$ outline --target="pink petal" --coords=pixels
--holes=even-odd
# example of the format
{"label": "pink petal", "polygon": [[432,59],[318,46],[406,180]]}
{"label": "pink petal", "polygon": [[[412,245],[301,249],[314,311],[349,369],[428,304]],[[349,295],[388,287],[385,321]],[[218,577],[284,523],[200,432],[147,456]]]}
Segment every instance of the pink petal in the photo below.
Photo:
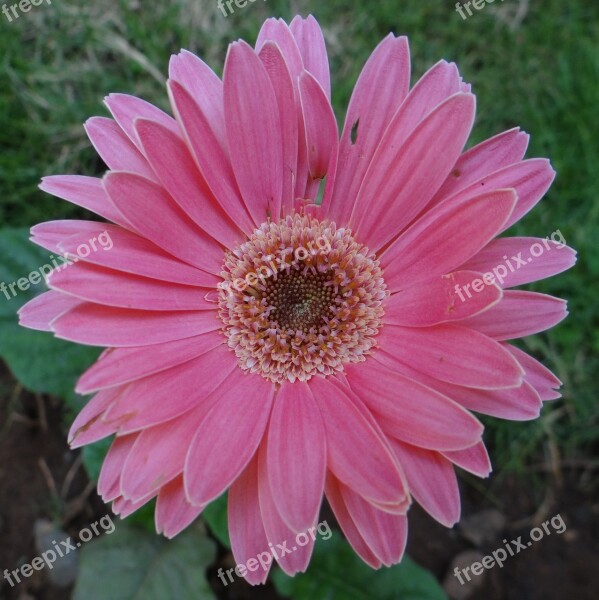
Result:
{"label": "pink petal", "polygon": [[120,484],[121,474],[128,455],[132,448],[138,436],[137,434],[123,436],[117,436],[114,440],[103,462],[98,482],[98,493],[102,498],[105,503],[115,499],[121,495]]}
{"label": "pink petal", "polygon": [[290,24],[291,31],[296,41],[302,57],[304,68],[315,77],[325,92],[329,99],[331,96],[331,90],[329,64],[325,41],[321,28],[315,18],[310,14],[306,19],[296,16]]}
{"label": "pink petal", "polygon": [[[125,172],[108,172],[103,181],[107,192],[118,208],[142,235],[177,258],[207,272],[219,273],[222,265],[223,253],[222,247],[212,238],[203,233],[175,203],[162,187],[140,176]],[[178,235],[171,235],[174,230]]]}
{"label": "pink petal", "polygon": [[205,180],[217,201],[234,223],[246,234],[250,234],[255,226],[243,201],[235,178],[228,153],[222,146],[212,129],[212,125],[207,117],[186,90],[179,84],[174,81],[168,81],[168,90],[175,115],[183,130],[185,139]]}
{"label": "pink petal", "polygon": [[531,292],[510,290],[505,292],[502,301],[484,313],[463,320],[461,324],[481,332],[488,336],[501,341],[527,336],[552,328],[568,316],[567,301],[547,295]]}
{"label": "pink petal", "polygon": [[156,529],[158,533],[163,533],[168,539],[172,539],[191,524],[200,514],[205,507],[191,505],[186,499],[183,484],[183,478],[179,476],[160,489],[156,505],[155,516]]}
{"label": "pink petal", "polygon": [[[187,362],[224,343],[220,332],[210,332],[205,334],[189,338],[149,346],[126,348],[112,348],[105,352],[80,378],[77,384],[76,392],[82,394],[94,392],[100,389],[123,384],[164,371],[170,368]],[[127,365],[126,369],[121,365]]]}
{"label": "pink petal", "polygon": [[[349,383],[345,374],[339,374],[337,378],[330,380],[334,385],[350,398],[363,417],[374,430],[378,436],[388,444],[387,437],[373,413],[351,388]],[[373,506],[391,514],[405,514],[410,505],[411,500],[408,493],[407,481],[398,462],[394,461],[401,479],[403,494],[391,503],[371,499],[367,499]]]}
{"label": "pink petal", "polygon": [[245,577],[248,582],[253,585],[265,583],[271,564],[263,554],[270,556],[268,560],[272,561],[261,514],[258,491],[258,459],[254,457],[230,488],[228,495],[228,518],[231,547],[236,564],[242,564],[247,565],[250,559],[262,559],[265,568],[254,568],[254,563]]}
{"label": "pink petal", "polygon": [[[283,165],[282,214],[289,214],[294,205],[295,184],[298,178],[298,153],[299,119],[296,96],[293,83],[289,69],[281,50],[274,42],[266,42],[260,51],[259,56],[265,67],[270,79],[277,101],[279,116],[279,126],[282,134],[283,152]],[[297,114],[298,118],[292,116]]]}
{"label": "pink petal", "polygon": [[130,228],[129,223],[108,196],[102,184],[102,180],[97,178],[74,175],[56,175],[42,178],[40,189],[48,193],[91,211],[104,218],[125,227]]}
{"label": "pink petal", "polygon": [[[97,222],[78,220],[57,220],[37,224],[30,229],[31,235],[30,240],[34,243],[64,257],[64,255],[59,246],[60,242],[66,237],[79,234],[85,235],[88,247],[86,251],[91,253],[91,242],[99,224]],[[61,261],[55,261],[55,267],[62,266]],[[94,243],[98,241],[97,238]]]}
{"label": "pink petal", "polygon": [[[185,467],[185,483],[188,499],[195,504],[206,504],[221,495],[243,470],[256,451],[264,434],[273,402],[274,386],[263,378],[245,374],[238,368],[236,377],[230,377],[223,387],[220,398],[199,427],[188,451]],[[222,424],[226,424],[228,435],[222,435]],[[245,382],[251,377],[251,385]]]}
{"label": "pink petal", "polygon": [[379,569],[382,565],[380,559],[376,556],[358,529],[348,510],[344,499],[339,488],[344,485],[328,472],[326,483],[326,493],[327,499],[340,526],[347,540],[361,559],[373,569]]}
{"label": "pink petal", "polygon": [[274,501],[282,518],[293,531],[300,532],[305,531],[316,523],[322,499],[326,470],[326,436],[321,414],[308,385],[302,382],[291,384],[284,384],[277,395],[274,404],[268,431],[267,455],[268,475]]}
{"label": "pink petal", "polygon": [[455,451],[443,451],[442,454],[456,465],[465,470],[479,477],[485,478],[488,477],[492,470],[490,460],[484,443],[481,441],[469,448]]}
{"label": "pink petal", "polygon": [[499,238],[492,241],[466,263],[462,268],[475,270],[484,273],[491,273],[495,282],[502,287],[509,288],[544,279],[565,271],[574,265],[576,261],[576,251],[566,246],[560,246],[553,242],[539,238],[516,238]]}
{"label": "pink petal", "polygon": [[418,220],[385,251],[380,260],[385,273],[386,281],[392,292],[417,282],[453,271],[476,253],[494,237],[510,215],[516,203],[516,195],[513,190],[495,190],[462,201],[458,204],[450,204],[444,203],[434,208]]}
{"label": "pink petal", "polygon": [[[318,182],[312,182],[309,175],[308,154],[306,145],[305,126],[300,102],[299,89],[299,78],[304,69],[303,61],[295,39],[288,26],[283,20],[268,19],[261,30],[256,43],[256,49],[269,74],[279,105],[279,111],[285,103],[284,122],[282,129],[285,148],[289,137],[289,130],[297,130],[297,143],[294,149],[295,156],[291,161],[284,157],[284,175],[294,174],[294,183],[290,197],[286,193],[288,182],[285,176],[283,191],[282,213],[286,215],[285,208],[298,199],[315,200],[318,189]],[[294,106],[289,105],[289,97],[282,102],[281,96],[283,89],[287,87],[287,78],[282,67],[276,67],[280,62],[279,58],[274,57],[281,53],[290,76],[294,99]],[[292,117],[293,112],[297,114],[297,119]],[[292,170],[295,163],[296,169]]]}
{"label": "pink petal", "polygon": [[481,274],[473,271],[458,271],[445,275],[437,276],[401,290],[389,298],[385,307],[384,323],[403,326],[420,327],[432,326],[440,323],[458,320],[480,313],[499,302],[502,296],[502,290],[496,285],[484,285],[483,289],[471,299],[460,297],[458,292],[474,281],[481,278]]}
{"label": "pink petal", "polygon": [[79,413],[71,426],[68,436],[69,445],[74,449],[93,442],[97,441],[115,433],[117,426],[105,424],[101,419],[105,412],[118,398],[122,392],[122,388],[114,388],[110,390],[104,390],[96,394],[85,406]]}
{"label": "pink petal", "polygon": [[114,118],[132,142],[142,151],[141,145],[134,127],[134,123],[137,118],[143,118],[152,120],[160,123],[171,130],[175,134],[180,135],[179,129],[175,120],[160,109],[153,105],[137,97],[125,94],[113,94],[106,97],[104,101]]}
{"label": "pink petal", "polygon": [[538,417],[541,409],[541,401],[535,390],[524,381],[520,386],[506,389],[488,390],[466,387],[445,382],[398,362],[385,353],[378,353],[376,359],[398,373],[405,377],[416,381],[450,399],[466,409],[501,418],[520,421],[533,419]]}
{"label": "pink petal", "polygon": [[[398,503],[390,504],[381,503],[373,501],[368,501],[373,507],[386,513],[393,515],[405,515],[407,514],[411,504],[411,498],[407,496],[403,501]],[[406,482],[406,490],[407,488],[407,480]]]}
{"label": "pink petal", "polygon": [[557,390],[562,386],[562,382],[547,368],[534,358],[518,348],[509,344],[504,344],[504,347],[514,355],[525,371],[525,380],[536,389],[543,401],[559,399],[561,395]]}
{"label": "pink petal", "polygon": [[114,513],[124,519],[134,513],[151,500],[158,494],[155,492],[135,502],[119,496],[113,503],[112,509]]}
{"label": "pink petal", "polygon": [[136,501],[149,494],[157,492],[163,486],[183,472],[187,452],[190,444],[195,434],[215,400],[202,399],[197,406],[180,417],[158,425],[147,428],[140,432],[134,445],[129,453],[121,474],[121,492],[127,499]]}
{"label": "pink petal", "polygon": [[412,328],[388,326],[379,333],[378,341],[382,350],[392,362],[404,363],[419,371],[446,382],[483,389],[497,389],[515,387],[521,385],[524,372],[516,360],[499,343],[476,331],[460,325],[442,324],[429,328]]}
{"label": "pink petal", "polygon": [[144,157],[114,120],[102,117],[94,117],[85,122],[85,130],[96,150],[109,169],[115,170],[132,171],[156,182],[156,175]]}
{"label": "pink petal", "polygon": [[[70,231],[65,239],[66,232],[59,236],[58,249],[63,252],[77,257],[84,262],[132,274],[190,286],[212,287],[222,279],[214,275],[198,269],[173,257],[151,242],[140,236],[114,225],[103,223],[94,223],[88,222],[84,229],[74,233]],[[91,239],[104,235],[105,246],[83,257],[79,249],[81,244],[89,245]],[[111,247],[105,242],[109,238]]]}
{"label": "pink petal", "polygon": [[164,423],[180,416],[195,407],[213,401],[210,397],[226,379],[234,374],[237,366],[231,352],[222,345],[206,352],[195,359],[137,381],[130,385],[119,400],[114,404],[103,418],[107,422],[117,422],[120,433],[129,433]]}
{"label": "pink petal", "polygon": [[309,168],[312,179],[323,179],[327,174],[334,177],[338,148],[338,132],[336,120],[330,102],[315,78],[305,71],[299,79],[300,94],[305,126],[306,145],[308,150],[308,158]]}
{"label": "pink petal", "polygon": [[517,421],[524,421],[538,418],[542,407],[541,399],[533,387],[524,381],[521,386],[515,388],[496,390],[485,390],[462,387],[442,382],[431,384],[436,389],[451,398],[469,410],[499,418]]}
{"label": "pink petal", "polygon": [[163,311],[213,310],[216,306],[203,298],[209,289],[202,291],[195,287],[182,285],[141,277],[82,263],[76,263],[64,269],[53,271],[47,278],[49,287],[81,299],[104,305],[133,309]]}
{"label": "pink petal", "polygon": [[483,428],[479,421],[455,402],[433,390],[380,364],[375,360],[369,360],[367,364],[350,365],[346,370],[350,386],[374,414],[385,432],[406,442],[429,449],[448,450],[465,448],[477,442],[482,434]]}
{"label": "pink petal", "polygon": [[464,189],[475,182],[498,170],[521,161],[527,149],[529,138],[528,134],[521,132],[519,128],[514,128],[497,135],[482,142],[462,154],[444,183],[430,203],[434,205],[446,198]]}
{"label": "pink petal", "polygon": [[481,190],[512,189],[516,191],[518,201],[513,212],[501,229],[500,233],[522,218],[526,213],[532,209],[550,187],[555,176],[555,172],[547,159],[530,159],[505,167],[478,180],[442,202],[451,205],[480,194]]}
{"label": "pink petal", "polygon": [[226,142],[223,101],[223,85],[221,80],[207,64],[194,54],[183,49],[179,54],[171,57],[169,64],[169,78],[182,86],[195,101],[206,118],[215,136],[224,148]]}
{"label": "pink petal", "polygon": [[264,48],[267,46],[275,47],[279,49],[289,70],[295,88],[297,88],[297,79],[304,68],[303,61],[296,41],[287,24],[281,19],[269,18],[264,23],[258,35],[255,48],[257,54],[262,58]]}
{"label": "pink petal", "polygon": [[231,45],[228,53],[224,71],[224,96],[227,136],[233,169],[244,201],[257,227],[269,217],[275,220],[279,219],[282,197],[283,163],[282,142],[282,134],[280,130],[277,100],[266,69],[251,47],[244,42],[238,42]]}
{"label": "pink petal", "polygon": [[51,326],[57,337],[84,344],[96,346],[114,346],[118,347],[145,346],[191,337],[219,329],[222,325],[216,311],[162,312],[127,310],[88,303],[83,303],[52,321]]}
{"label": "pink petal", "polygon": [[380,433],[376,431],[351,398],[327,379],[315,376],[310,382],[310,387],[321,411],[325,425],[327,442],[328,468],[344,483],[365,497],[384,503],[393,504],[405,498],[404,485],[393,456],[387,443]]}
{"label": "pink petal", "polygon": [[[279,514],[273,497],[268,475],[266,443],[263,443],[258,452],[258,481],[260,506],[265,532],[273,555],[285,573],[292,576],[299,572],[303,572],[307,569],[313,549],[315,538],[304,532],[296,536],[295,532],[288,527]],[[307,543],[299,543],[300,539]]]}
{"label": "pink petal", "polygon": [[410,59],[407,37],[396,38],[393,34],[389,34],[377,47],[368,60],[356,84],[348,109],[341,141],[339,156],[340,169],[336,179],[334,192],[329,209],[330,218],[336,222],[348,222],[353,208],[353,201],[357,195],[369,165],[387,127],[408,92],[410,76]]}
{"label": "pink petal", "polygon": [[[522,176],[509,186],[517,190],[518,198],[518,202],[510,218],[503,228],[506,229],[518,221],[531,210],[541,199],[550,187],[554,180],[556,173],[551,166],[550,162],[545,159],[534,159],[520,163],[527,166]],[[499,182],[499,186],[503,188],[503,181],[511,180],[515,179],[514,175],[508,173],[509,167],[505,169],[506,178],[498,177],[494,180]]]}
{"label": "pink petal", "polygon": [[350,515],[367,545],[381,561],[383,565],[388,566],[399,563],[404,553],[407,540],[407,517],[403,515],[392,515],[378,509],[345,485],[340,484],[340,490]]}
{"label": "pink petal", "polygon": [[[390,120],[386,125],[385,129],[381,130],[375,149],[378,157],[390,145],[397,149],[403,145],[419,123],[441,104],[453,95],[461,91],[459,73],[455,64],[442,60],[432,67],[422,76],[397,109],[390,116]],[[366,167],[375,168],[376,163],[370,159]],[[405,91],[404,84],[400,88],[401,92]],[[409,69],[405,76],[409,79]],[[371,104],[367,110],[371,111]]]}
{"label": "pink petal", "polygon": [[422,507],[434,518],[446,527],[451,527],[460,520],[460,498],[457,480],[454,469],[450,461],[437,452],[423,449],[391,439],[391,444],[405,473],[411,494]]}
{"label": "pink petal", "polygon": [[60,315],[81,304],[80,300],[55,291],[49,291],[41,294],[28,302],[20,308],[18,312],[20,325],[32,329],[50,332],[52,330],[49,324]]}
{"label": "pink petal", "polygon": [[452,96],[460,92],[468,93],[468,90],[463,88],[459,72],[455,63],[448,63],[444,60],[440,60],[427,71],[416,83],[406,97],[399,110],[394,116],[391,126],[398,142],[403,143],[419,123],[423,120],[439,106]]}
{"label": "pink petal", "polygon": [[242,242],[242,234],[214,198],[211,191],[198,170],[192,157],[183,140],[161,124],[143,119],[137,119],[134,124],[148,160],[165,188],[183,211],[206,233],[230,249],[233,249]]}
{"label": "pink petal", "polygon": [[[471,130],[475,111],[474,95],[458,93],[446,100],[419,123],[403,144],[400,140],[404,135],[401,118],[398,126],[390,125],[373,159],[362,185],[351,219],[354,231],[362,238],[373,251],[377,251],[396,236],[426,205],[450,171],[462,150]],[[438,152],[439,147],[443,147],[443,152]]]}

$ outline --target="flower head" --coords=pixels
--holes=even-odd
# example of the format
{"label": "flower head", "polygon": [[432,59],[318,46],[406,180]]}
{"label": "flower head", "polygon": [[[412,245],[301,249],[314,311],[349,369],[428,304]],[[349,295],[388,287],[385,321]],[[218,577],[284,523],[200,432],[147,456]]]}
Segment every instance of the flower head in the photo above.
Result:
{"label": "flower head", "polygon": [[[560,381],[540,363],[508,342],[552,327],[567,315],[563,300],[511,288],[557,274],[574,264],[575,252],[554,240],[498,236],[534,207],[552,183],[554,173],[546,159],[523,160],[529,136],[514,128],[464,151],[475,118],[475,98],[453,64],[439,61],[410,89],[410,63],[407,39],[390,35],[374,50],[357,82],[340,137],[330,101],[329,67],[323,35],[315,19],[267,20],[253,49],[242,41],[230,45],[222,80],[201,60],[185,50],[170,61],[168,88],[173,117],[138,98],[117,94],[105,99],[113,119],[97,117],[86,122],[87,134],[110,170],[102,179],[71,175],[45,177],[41,189],[92,211],[110,222],[54,221],[33,227],[33,241],[62,255],[75,256],[80,245],[99,235],[110,235],[111,249],[92,252],[48,277],[50,290],[21,309],[21,323],[75,342],[107,348],[97,362],[80,378],[77,391],[94,395],[71,426],[70,441],[74,448],[116,434],[100,475],[99,492],[124,517],[157,496],[156,528],[171,538],[189,525],[209,503],[229,489],[229,525],[235,561],[243,563],[274,545],[288,543],[316,524],[325,494],[349,543],[372,568],[400,562],[407,537],[407,514],[412,498],[447,527],[459,520],[460,504],[454,465],[483,477],[491,471],[480,424],[470,411],[518,421],[538,417],[543,401],[559,398]],[[290,575],[307,569],[314,540],[277,559]],[[264,582],[267,570],[247,572],[250,583]]]}

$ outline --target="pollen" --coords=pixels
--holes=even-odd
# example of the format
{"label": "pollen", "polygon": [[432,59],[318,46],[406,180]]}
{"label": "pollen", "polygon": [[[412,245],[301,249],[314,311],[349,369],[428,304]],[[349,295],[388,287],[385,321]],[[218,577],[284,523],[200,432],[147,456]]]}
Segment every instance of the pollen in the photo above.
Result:
{"label": "pollen", "polygon": [[344,364],[364,361],[376,346],[376,337],[381,327],[383,314],[383,303],[387,290],[379,263],[366,247],[357,242],[348,228],[337,228],[334,223],[296,214],[277,222],[264,222],[246,242],[225,256],[219,293],[219,313],[228,345],[237,357],[241,368],[276,383],[306,381],[315,375],[326,376],[343,371]]}

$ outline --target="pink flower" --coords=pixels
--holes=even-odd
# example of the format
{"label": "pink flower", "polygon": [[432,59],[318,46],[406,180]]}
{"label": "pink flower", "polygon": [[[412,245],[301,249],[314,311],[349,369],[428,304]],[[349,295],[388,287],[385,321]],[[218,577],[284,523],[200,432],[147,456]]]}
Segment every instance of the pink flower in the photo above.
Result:
{"label": "pink flower", "polygon": [[[77,392],[94,395],[72,425],[70,440],[74,448],[117,434],[100,475],[99,492],[124,517],[157,496],[156,528],[170,538],[190,524],[206,505],[229,489],[229,526],[236,563],[244,562],[314,526],[325,494],[348,541],[365,562],[375,568],[400,562],[406,542],[408,509],[412,498],[444,526],[459,520],[460,502],[454,464],[484,478],[491,468],[482,439],[483,427],[470,411],[518,421],[537,418],[543,401],[558,398],[559,379],[508,341],[548,329],[567,316],[565,301],[511,288],[557,274],[575,263],[575,251],[549,240],[497,236],[530,211],[549,188],[555,174],[546,159],[523,160],[529,136],[513,128],[463,152],[475,116],[475,99],[453,63],[438,62],[411,88],[408,40],[390,35],[374,50],[356,85],[340,139],[331,103],[328,61],[322,32],[313,16],[290,23],[270,19],[263,25],[255,50],[242,41],[230,45],[222,82],[198,57],[184,51],[170,60],[168,91],[174,118],[138,98],[115,93],[105,100],[114,119],[95,117],[85,123],[88,136],[110,170],[102,179],[72,175],[45,177],[41,189],[92,211],[111,222],[53,221],[32,228],[33,242],[69,257],[105,231],[113,248],[89,252],[73,265],[49,275],[50,290],[21,309],[21,323],[75,342],[108,348],[79,381]],[[314,541],[278,559],[289,575],[307,569]],[[246,574],[251,584],[265,581],[268,572],[261,569]]]}

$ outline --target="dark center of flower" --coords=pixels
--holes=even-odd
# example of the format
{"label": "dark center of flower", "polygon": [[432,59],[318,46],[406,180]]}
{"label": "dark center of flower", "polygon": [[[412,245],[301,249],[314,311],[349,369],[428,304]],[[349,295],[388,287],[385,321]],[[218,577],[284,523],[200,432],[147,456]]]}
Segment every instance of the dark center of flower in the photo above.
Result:
{"label": "dark center of flower", "polygon": [[335,296],[332,283],[332,270],[321,273],[304,273],[295,270],[281,272],[276,279],[272,278],[267,281],[264,297],[272,308],[271,317],[281,329],[294,331],[301,330],[306,334],[314,328],[318,329],[326,324],[327,316],[332,316],[331,307],[334,303]]}
{"label": "dark center of flower", "polygon": [[378,261],[365,247],[357,243],[348,229],[337,228],[335,224],[301,215],[293,215],[277,223],[267,222],[254,232],[250,239],[225,257],[219,296],[219,312],[229,347],[235,351],[242,369],[259,374],[272,382],[307,380],[317,374],[326,376],[343,370],[343,364],[362,361],[376,344],[375,338],[381,325],[386,287]]}

